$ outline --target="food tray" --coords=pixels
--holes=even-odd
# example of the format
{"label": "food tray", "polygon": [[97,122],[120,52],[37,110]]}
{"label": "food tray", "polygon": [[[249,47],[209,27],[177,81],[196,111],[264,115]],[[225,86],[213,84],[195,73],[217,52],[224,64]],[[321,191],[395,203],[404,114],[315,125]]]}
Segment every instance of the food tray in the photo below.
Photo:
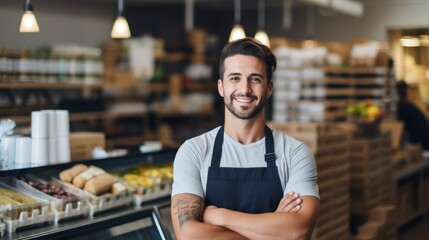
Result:
{"label": "food tray", "polygon": [[159,198],[164,197],[170,196],[171,194],[172,189],[171,184],[167,184],[163,185],[158,185],[150,188],[144,189],[142,188],[144,187],[137,187],[141,189],[137,191],[141,193],[135,193],[134,196],[134,205],[136,206],[140,206],[145,202]]}
{"label": "food tray", "polygon": [[134,193],[134,205],[139,206],[143,203],[154,199],[168,196],[171,194],[172,176],[172,163],[162,165],[144,164],[137,167],[131,168],[124,172],[119,174],[128,184]]}
{"label": "food tray", "polygon": [[[51,210],[54,215],[54,223],[56,224],[60,221],[66,219],[74,217],[83,216],[87,216],[89,212],[89,208],[85,200],[86,199],[81,199],[75,194],[69,192],[72,196],[63,199],[57,198],[46,193],[36,188],[31,186],[27,182],[13,177],[12,182],[13,186],[22,191],[32,196],[34,196],[40,199],[44,199],[49,200]],[[62,185],[57,182],[52,180],[48,182],[48,181],[29,174],[22,176],[31,181],[35,183],[49,184],[52,186],[65,190]]]}
{"label": "food tray", "polygon": [[89,216],[93,216],[97,213],[118,207],[131,204],[133,201],[133,196],[132,192],[128,190],[115,194],[108,193],[100,196],[96,196],[89,193],[69,183],[64,182],[54,178],[53,180],[64,186],[67,190],[81,198],[86,199],[89,209]]}
{"label": "food tray", "polygon": [[15,232],[17,228],[48,222],[52,222],[54,219],[54,215],[49,212],[49,206],[48,202],[41,201],[38,199],[30,197],[26,194],[11,186],[0,182],[0,188],[5,189],[8,191],[13,191],[15,196],[21,196],[27,199],[34,201],[30,203],[21,203],[17,205],[7,204],[0,207],[1,210],[0,214],[6,227],[6,231],[11,232]]}

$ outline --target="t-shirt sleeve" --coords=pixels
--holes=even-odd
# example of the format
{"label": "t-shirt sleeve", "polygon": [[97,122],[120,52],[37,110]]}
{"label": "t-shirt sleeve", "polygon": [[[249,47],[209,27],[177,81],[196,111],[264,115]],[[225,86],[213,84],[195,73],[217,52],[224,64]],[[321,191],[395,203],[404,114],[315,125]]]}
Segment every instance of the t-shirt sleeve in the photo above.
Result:
{"label": "t-shirt sleeve", "polygon": [[301,143],[296,148],[292,150],[291,157],[291,164],[289,174],[289,179],[286,185],[285,194],[290,192],[294,192],[298,193],[302,196],[311,195],[309,196],[314,196],[320,199],[317,182],[317,175],[316,164],[311,151],[305,144]]}
{"label": "t-shirt sleeve", "polygon": [[204,192],[201,180],[200,172],[202,155],[198,153],[198,148],[192,144],[192,142],[188,140],[180,147],[176,154],[174,162],[173,171],[172,197],[177,194],[184,193],[194,194],[204,198]]}

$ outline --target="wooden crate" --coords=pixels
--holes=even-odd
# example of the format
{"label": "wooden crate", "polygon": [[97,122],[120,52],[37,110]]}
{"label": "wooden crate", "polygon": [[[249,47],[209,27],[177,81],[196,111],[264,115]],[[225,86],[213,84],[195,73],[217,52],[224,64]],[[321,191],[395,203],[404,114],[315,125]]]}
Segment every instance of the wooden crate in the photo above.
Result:
{"label": "wooden crate", "polygon": [[267,124],[273,128],[283,132],[302,141],[308,145],[314,154],[318,173],[318,178],[319,192],[321,199],[321,203],[319,211],[319,219],[312,236],[313,240],[328,239],[347,239],[349,235],[348,231],[349,227],[349,185],[350,179],[349,146],[350,136],[349,132],[338,128],[334,124],[318,123],[279,123],[271,122]]}
{"label": "wooden crate", "polygon": [[70,147],[71,159],[72,161],[81,160],[88,160],[92,159],[92,152],[95,147],[105,148],[105,134],[101,132],[71,132],[70,135]]}

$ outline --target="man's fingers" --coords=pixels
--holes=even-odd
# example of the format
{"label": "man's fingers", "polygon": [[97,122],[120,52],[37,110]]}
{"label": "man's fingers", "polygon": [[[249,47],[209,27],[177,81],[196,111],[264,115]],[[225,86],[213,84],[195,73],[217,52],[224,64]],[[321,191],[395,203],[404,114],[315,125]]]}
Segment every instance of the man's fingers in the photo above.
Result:
{"label": "man's fingers", "polygon": [[[295,193],[291,192],[293,193],[289,193],[282,198],[276,211],[277,212],[296,212],[300,210],[300,205],[302,201],[299,197],[299,194]],[[296,207],[299,206],[298,208]]]}

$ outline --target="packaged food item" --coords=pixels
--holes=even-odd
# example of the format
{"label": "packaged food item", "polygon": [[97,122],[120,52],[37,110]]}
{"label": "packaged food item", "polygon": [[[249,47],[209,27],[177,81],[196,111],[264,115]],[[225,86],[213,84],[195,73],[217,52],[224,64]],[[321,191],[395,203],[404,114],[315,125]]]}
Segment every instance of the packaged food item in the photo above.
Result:
{"label": "packaged food item", "polygon": [[72,182],[74,177],[78,175],[80,173],[86,170],[87,170],[88,167],[86,165],[82,164],[78,164],[69,169],[65,170],[60,173],[60,179],[63,181],[71,183]]}
{"label": "packaged food item", "polygon": [[112,191],[110,191],[114,194],[119,194],[119,193],[127,190],[126,186],[120,182],[115,182],[117,183],[114,183],[112,187]]}
{"label": "packaged food item", "polygon": [[98,167],[94,166],[90,166],[88,169],[82,172],[73,178],[73,185],[74,185],[82,189],[83,189],[86,183],[91,179],[104,173],[106,172],[102,169]]}
{"label": "packaged food item", "polygon": [[84,188],[83,189],[83,190],[95,195],[98,196],[111,190],[112,186],[116,181],[114,177],[108,173],[104,173],[91,179],[86,183]]}

